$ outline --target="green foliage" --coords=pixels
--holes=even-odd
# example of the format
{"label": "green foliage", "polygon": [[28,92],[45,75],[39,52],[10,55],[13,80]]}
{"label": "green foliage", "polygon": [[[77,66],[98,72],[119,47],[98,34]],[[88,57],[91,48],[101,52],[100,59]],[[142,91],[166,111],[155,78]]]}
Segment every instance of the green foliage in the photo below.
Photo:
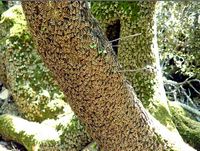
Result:
{"label": "green foliage", "polygon": [[158,41],[161,53],[161,59],[164,65],[163,68],[167,77],[172,74],[179,73],[186,76],[191,76],[195,77],[200,78],[199,74],[200,70],[199,66],[200,64],[200,50],[199,52],[200,44],[200,28],[199,15],[200,3],[196,1],[192,2],[186,1],[184,2],[160,2],[158,8],[157,16],[158,22]]}
{"label": "green foliage", "polygon": [[92,2],[92,5],[91,10],[95,17],[96,18],[99,20],[105,20],[113,18],[119,18],[123,16],[123,17],[128,16],[133,20],[136,20],[137,18],[140,7],[139,8],[138,3],[134,2],[127,2],[123,1],[125,2],[114,2],[116,3],[110,2]]}

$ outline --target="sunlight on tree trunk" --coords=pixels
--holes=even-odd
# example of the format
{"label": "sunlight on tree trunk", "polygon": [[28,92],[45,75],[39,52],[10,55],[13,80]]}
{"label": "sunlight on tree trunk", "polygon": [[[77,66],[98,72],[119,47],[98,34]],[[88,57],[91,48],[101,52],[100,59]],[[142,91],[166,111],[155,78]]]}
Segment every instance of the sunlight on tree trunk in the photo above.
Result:
{"label": "sunlight on tree trunk", "polygon": [[165,128],[158,124],[145,110],[136,96],[131,86],[126,82],[123,74],[119,71],[119,67],[114,55],[110,44],[103,34],[101,29],[96,21],[89,12],[85,1],[61,1],[57,2],[49,1],[42,2],[32,1],[23,1],[22,4],[31,32],[37,44],[38,51],[42,56],[45,63],[53,73],[55,78],[65,94],[69,99],[69,104],[82,122],[86,125],[86,129],[95,141],[100,145],[101,149],[106,151],[129,150],[139,151],[144,150],[146,151],[151,150],[161,151],[173,149],[174,150],[188,151],[193,149],[183,143],[181,139],[176,135],[174,135]]}

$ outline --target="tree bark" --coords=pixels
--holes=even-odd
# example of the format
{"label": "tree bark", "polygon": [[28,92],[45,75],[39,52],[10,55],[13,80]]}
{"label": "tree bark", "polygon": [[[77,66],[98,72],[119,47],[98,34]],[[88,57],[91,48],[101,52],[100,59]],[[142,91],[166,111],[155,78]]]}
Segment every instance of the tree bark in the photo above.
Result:
{"label": "tree bark", "polygon": [[[156,150],[158,151],[169,150],[174,146],[180,150],[193,150],[188,146],[182,144],[182,140],[178,138],[174,139],[177,143],[173,144],[171,138],[165,138],[160,132],[153,119],[145,110],[136,96],[131,86],[126,81],[123,74],[119,70],[118,64],[113,54],[111,46],[106,38],[102,33],[102,31],[97,22],[91,15],[85,1],[61,1],[57,2],[49,1],[44,1],[40,2],[34,1],[23,1],[22,4],[31,32],[37,44],[38,51],[41,55],[45,63],[53,73],[61,88],[69,100],[69,104],[80,119],[86,126],[87,130],[100,146],[102,150],[108,151],[135,150],[141,151]],[[169,133],[165,128],[165,133]],[[164,142],[165,139],[170,142]]]}

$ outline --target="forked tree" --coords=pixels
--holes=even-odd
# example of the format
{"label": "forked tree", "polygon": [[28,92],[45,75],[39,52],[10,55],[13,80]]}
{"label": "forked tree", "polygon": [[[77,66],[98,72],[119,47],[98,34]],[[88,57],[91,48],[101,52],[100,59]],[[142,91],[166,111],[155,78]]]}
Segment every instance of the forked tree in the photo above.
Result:
{"label": "forked tree", "polygon": [[155,120],[144,108],[137,98],[133,89],[125,79],[124,74],[119,71],[119,65],[115,58],[111,45],[103,33],[98,23],[90,13],[86,1],[70,1],[64,0],[62,1],[22,1],[22,5],[29,25],[30,30],[37,45],[37,49],[48,68],[52,71],[55,79],[69,100],[70,105],[79,118],[85,125],[87,130],[92,137],[100,146],[102,150],[109,151],[123,151],[134,150],[143,151],[154,150],[158,151],[171,150],[175,150],[188,151],[193,149],[186,145],[179,136],[173,134]]}

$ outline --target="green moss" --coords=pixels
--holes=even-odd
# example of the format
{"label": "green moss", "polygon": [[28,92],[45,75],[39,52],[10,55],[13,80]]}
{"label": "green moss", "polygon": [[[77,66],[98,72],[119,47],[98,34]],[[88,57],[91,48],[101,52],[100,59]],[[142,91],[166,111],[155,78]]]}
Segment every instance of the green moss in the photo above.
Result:
{"label": "green moss", "polygon": [[194,119],[191,115],[191,114],[184,110],[182,107],[175,103],[170,103],[170,109],[172,113],[173,116],[172,117],[174,124],[175,122],[176,127],[178,130],[180,134],[184,140],[186,142],[192,146],[196,149],[199,150],[200,148],[200,123],[194,120]]}
{"label": "green moss", "polygon": [[176,126],[174,124],[172,120],[172,117],[169,112],[166,108],[164,104],[163,104],[159,101],[152,101],[148,108],[148,109],[153,116],[162,124],[166,126],[167,126],[168,129],[172,131],[176,129]]}
{"label": "green moss", "polygon": [[127,2],[123,1],[125,2],[92,2],[92,6],[91,8],[92,12],[95,16],[97,19],[102,20],[110,18],[120,18],[122,15],[123,14],[131,17],[132,20],[136,20],[138,16],[138,14],[140,7],[139,7],[137,2]]}
{"label": "green moss", "polygon": [[33,122],[28,121],[18,117],[6,114],[0,116],[0,135],[5,138],[11,140],[13,140],[25,146],[28,151],[41,151],[39,150],[61,151],[65,150],[70,151],[77,151],[82,149],[88,144],[92,141],[91,139],[85,131],[84,128],[77,118],[74,115],[72,111],[68,111],[68,113],[63,114],[60,118],[56,120],[52,119],[50,119],[46,120],[41,123]]}
{"label": "green moss", "polygon": [[[145,108],[149,110],[152,115],[171,130],[175,130],[175,127],[171,119],[171,118],[167,103],[167,99],[161,94],[165,92],[164,91],[163,85],[161,82],[160,73],[154,69],[159,69],[158,56],[155,56],[159,53],[157,49],[152,49],[153,39],[154,35],[153,26],[153,15],[155,7],[155,3],[143,2],[93,2],[92,7],[92,12],[94,16],[98,19],[105,32],[107,36],[112,33],[107,33],[107,27],[114,24],[116,19],[120,21],[120,33],[119,37],[120,38],[118,45],[118,60],[120,63],[122,71],[126,71],[124,73],[132,85],[138,97],[141,101]],[[135,37],[124,38],[124,37],[140,33],[140,35]]]}
{"label": "green moss", "polygon": [[3,4],[1,0],[0,3],[0,16],[1,18],[1,14],[6,10],[6,6],[4,5]]}
{"label": "green moss", "polygon": [[[63,125],[59,125],[57,128],[58,130],[63,132],[61,136],[60,136],[62,144],[62,146],[68,147],[64,149],[70,150],[74,150],[74,149],[78,150],[82,150],[83,148],[83,146],[85,146],[92,141],[92,140],[86,132],[84,128],[80,122],[76,117],[73,117],[68,125],[69,126]],[[75,140],[77,141],[74,141]]]}
{"label": "green moss", "polygon": [[7,25],[10,25],[10,36],[14,36],[19,35],[25,30],[26,30],[26,24],[25,17],[21,14],[23,13],[22,10],[21,6],[17,5],[17,6],[12,7],[7,11],[2,14],[1,23],[5,22],[9,24]]}
{"label": "green moss", "polygon": [[55,142],[59,142],[59,136],[55,129],[52,128],[45,125],[42,125],[38,123],[34,122],[29,122],[25,120],[18,117],[13,116],[4,114],[6,115],[0,115],[0,134],[7,139],[14,140],[25,146],[28,151],[33,151],[38,150],[35,148],[40,148],[40,146],[42,143],[51,141]]}
{"label": "green moss", "polygon": [[1,22],[0,23],[3,26],[2,31],[0,43],[0,54],[2,54],[2,58],[0,62],[6,67],[0,78],[4,81],[11,91],[15,101],[20,111],[25,118],[33,121],[41,121],[45,119],[52,118],[56,118],[59,114],[64,113],[64,109],[66,104],[64,96],[62,92],[58,88],[54,82],[52,77],[48,69],[44,65],[41,59],[35,50],[35,46],[31,36],[27,29],[25,17],[22,10],[21,6],[14,6],[7,11],[3,13]]}
{"label": "green moss", "polygon": [[81,151],[100,151],[100,149],[98,145],[94,142],[92,143],[91,143],[86,147]]}

